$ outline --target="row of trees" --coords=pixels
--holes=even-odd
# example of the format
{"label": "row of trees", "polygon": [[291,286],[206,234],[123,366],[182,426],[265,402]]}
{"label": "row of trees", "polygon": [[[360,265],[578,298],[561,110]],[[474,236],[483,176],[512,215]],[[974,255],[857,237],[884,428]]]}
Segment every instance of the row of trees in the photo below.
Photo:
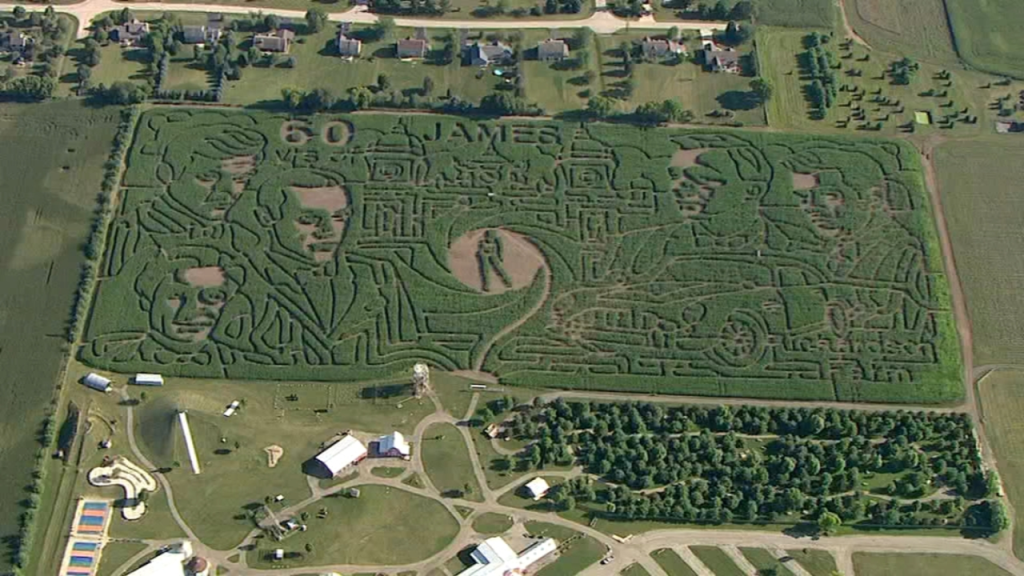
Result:
{"label": "row of trees", "polygon": [[832,51],[826,47],[832,37],[828,35],[812,33],[804,37],[804,43],[807,48],[800,58],[804,74],[810,82],[806,87],[807,98],[816,109],[816,116],[823,117],[828,109],[835,104],[838,92],[838,79],[836,71],[841,67]]}

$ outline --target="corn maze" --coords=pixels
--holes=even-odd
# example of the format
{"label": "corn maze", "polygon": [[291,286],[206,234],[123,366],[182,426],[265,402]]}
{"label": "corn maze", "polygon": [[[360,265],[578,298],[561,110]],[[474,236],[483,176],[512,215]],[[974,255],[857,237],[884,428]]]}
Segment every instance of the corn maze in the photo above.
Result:
{"label": "corn maze", "polygon": [[297,120],[268,113],[156,110],[142,115],[124,173],[118,210],[109,231],[99,281],[79,358],[99,368],[207,377],[347,381],[388,377],[423,361],[443,370],[482,370],[509,384],[646,392],[867,401],[953,401],[961,396],[959,352],[937,243],[915,153],[901,142],[738,132],[645,130],[625,126],[526,121],[476,121],[441,116],[325,115]]}

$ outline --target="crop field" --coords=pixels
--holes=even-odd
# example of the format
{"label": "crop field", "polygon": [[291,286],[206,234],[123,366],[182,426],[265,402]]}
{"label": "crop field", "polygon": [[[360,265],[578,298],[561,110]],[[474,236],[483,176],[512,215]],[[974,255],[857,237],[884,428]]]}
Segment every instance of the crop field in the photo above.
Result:
{"label": "crop field", "polygon": [[0,462],[5,470],[0,488],[0,535],[6,544],[0,550],[0,573],[11,568],[7,544],[17,535],[21,510],[19,502],[27,498],[38,434],[62,364],[71,305],[84,260],[80,245],[86,240],[105,164],[119,119],[118,110],[94,110],[71,102],[27,105],[0,105],[0,135],[5,145],[0,157],[0,247],[0,324],[0,387],[6,400],[0,410]]}
{"label": "crop field", "polygon": [[[933,159],[939,178],[942,200],[971,322],[974,341],[974,361],[976,365],[1024,362],[1024,337],[1019,328],[1024,320],[1024,297],[1020,295],[1018,278],[1024,273],[1024,240],[1019,233],[1019,214],[1024,208],[1024,199],[1019,193],[1019,184],[1024,178],[1024,168],[1019,161],[1024,151],[1024,144],[1011,139],[1002,138],[996,141],[951,142],[936,148]],[[978,201],[983,190],[984,200]]]}
{"label": "crop field", "polygon": [[1009,75],[1018,78],[1024,78],[1024,65],[1019,57],[1024,46],[1018,24],[1024,16],[1024,4],[1016,0],[986,0],[982,2],[967,0],[947,0],[949,17],[959,54],[967,63],[979,69],[998,74]]}
{"label": "crop field", "polygon": [[1010,576],[1010,573],[980,557],[948,554],[915,554],[855,552],[852,557],[857,576],[886,576],[896,574],[903,576],[961,576],[967,574],[974,576]]}
{"label": "crop field", "polygon": [[[1019,527],[1024,521],[1024,441],[1024,427],[1021,420],[1024,407],[1024,373],[1016,370],[1001,370],[989,374],[979,384],[983,410],[987,423],[988,436],[997,459],[1005,490],[1015,511],[1014,524]],[[1019,558],[1024,558],[1024,531],[1018,528],[1014,532],[1013,546],[1015,555]]]}
{"label": "crop field", "polygon": [[916,155],[907,144],[874,140],[713,131],[641,130],[630,126],[527,121],[479,122],[440,116],[323,115],[297,121],[273,114],[164,110],[144,114],[127,161],[122,200],[111,228],[93,308],[79,356],[87,364],[119,372],[150,371],[182,376],[352,381],[388,377],[422,360],[444,370],[485,370],[508,384],[652,392],[873,401],[951,402],[961,397],[959,355],[939,253]]}
{"label": "crop field", "polygon": [[882,0],[845,0],[846,16],[853,30],[874,48],[908,55],[914,58],[955,66],[958,59],[953,43],[942,0],[904,0],[897,2]]}

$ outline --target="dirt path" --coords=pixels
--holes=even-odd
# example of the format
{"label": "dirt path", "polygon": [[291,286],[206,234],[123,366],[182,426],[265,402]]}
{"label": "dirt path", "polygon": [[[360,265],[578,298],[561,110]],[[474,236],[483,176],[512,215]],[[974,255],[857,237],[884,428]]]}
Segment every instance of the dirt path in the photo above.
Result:
{"label": "dirt path", "polygon": [[845,34],[849,38],[858,43],[870,49],[870,45],[853,29],[848,20],[845,4],[847,0],[836,0],[836,5],[840,15]]}
{"label": "dirt path", "polygon": [[[474,364],[473,371],[478,373],[482,371],[483,365],[491,348],[502,338],[520,327],[542,308],[549,298],[551,291],[551,270],[549,264],[541,255],[541,272],[544,276],[543,280],[544,284],[541,296],[535,304],[523,316],[494,335],[484,346]],[[522,242],[524,241],[511,236],[507,238],[514,242]],[[538,253],[542,254],[538,247],[537,249]]]}

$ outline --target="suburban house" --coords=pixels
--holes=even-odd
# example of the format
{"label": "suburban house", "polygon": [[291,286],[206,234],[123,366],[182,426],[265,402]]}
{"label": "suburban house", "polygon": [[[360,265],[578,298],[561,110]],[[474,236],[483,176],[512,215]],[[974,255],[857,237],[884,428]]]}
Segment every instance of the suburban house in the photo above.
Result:
{"label": "suburban house", "polygon": [[485,66],[495,63],[500,64],[509,61],[513,55],[513,50],[507,45],[497,41],[486,43],[482,43],[478,41],[470,45],[467,49],[467,53],[466,57],[470,64],[474,66]]}
{"label": "suburban house", "polygon": [[569,47],[565,40],[561,39],[548,39],[538,43],[537,48],[537,60],[544,61],[561,61],[568,57],[570,52]]}
{"label": "suburban house", "polygon": [[368,452],[365,446],[356,438],[351,435],[347,435],[325,449],[315,457],[312,471],[314,475],[328,478],[336,476],[344,470],[360,462],[368,456]]}
{"label": "suburban house", "polygon": [[0,41],[0,47],[4,47],[8,50],[21,52],[34,43],[34,38],[32,37],[17,31],[11,31],[2,37],[2,41]]}
{"label": "suburban house", "polygon": [[673,40],[645,37],[641,43],[641,48],[645,57],[649,59],[660,59],[670,55],[684,54],[686,51],[686,46]]}
{"label": "suburban house", "polygon": [[390,434],[380,437],[377,442],[377,456],[384,457],[394,457],[398,458],[409,459],[411,455],[411,447],[400,432],[395,431]]}
{"label": "suburban house", "polygon": [[713,72],[736,73],[740,72],[739,60],[740,56],[739,52],[731,49],[724,50],[712,49],[705,49],[703,52],[705,65]]}
{"label": "suburban house", "polygon": [[291,44],[295,37],[295,33],[287,29],[279,29],[270,33],[262,34],[256,34],[253,38],[253,46],[263,51],[270,52],[288,52]]}
{"label": "suburban house", "polygon": [[398,41],[396,47],[396,53],[398,58],[424,58],[430,49],[430,43],[424,38],[406,38]]}
{"label": "suburban house", "polygon": [[123,46],[135,45],[148,35],[150,28],[148,22],[143,22],[133,18],[133,19],[113,28],[111,32],[111,38],[117,41]]}
{"label": "suburban house", "polygon": [[343,26],[338,34],[337,41],[337,47],[340,56],[347,57],[356,57],[360,55],[362,42],[355,38],[350,37],[347,32],[347,27]]}
{"label": "suburban house", "polygon": [[201,43],[208,44],[216,44],[220,39],[222,35],[222,28],[217,24],[211,24],[207,25],[187,25],[182,27],[182,32],[183,42],[190,44],[197,44]]}

